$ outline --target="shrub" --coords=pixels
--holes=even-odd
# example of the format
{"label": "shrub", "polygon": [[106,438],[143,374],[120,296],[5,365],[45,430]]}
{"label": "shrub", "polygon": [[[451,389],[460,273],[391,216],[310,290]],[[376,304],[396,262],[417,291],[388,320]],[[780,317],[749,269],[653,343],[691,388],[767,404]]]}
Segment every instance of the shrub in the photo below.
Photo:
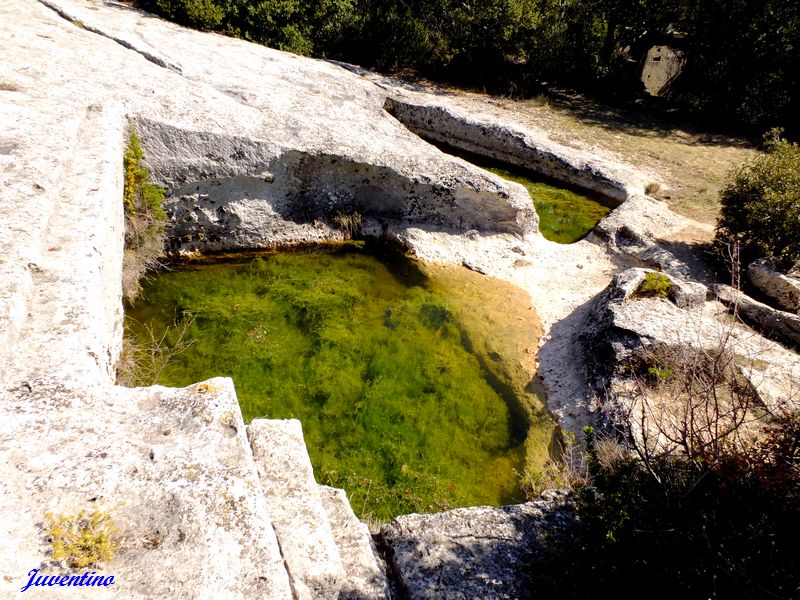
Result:
{"label": "shrub", "polygon": [[639,298],[644,297],[657,297],[666,298],[672,286],[671,280],[665,275],[654,272],[648,272],[643,280],[633,294],[633,297]]}
{"label": "shrub", "polygon": [[585,461],[576,445],[576,435],[571,432],[562,432],[558,455],[546,461],[541,468],[526,467],[520,475],[520,488],[525,498],[529,500],[534,500],[544,491],[550,489],[563,489],[574,490],[588,485],[588,474]]}
{"label": "shrub", "polygon": [[144,335],[138,338],[130,334],[130,317],[126,318],[122,351],[116,366],[117,384],[132,387],[157,385],[163,373],[174,361],[176,356],[188,349],[195,342],[188,333],[194,322],[194,316],[185,313],[180,320],[176,318],[172,325],[166,327],[159,336],[150,324],[140,327]]}
{"label": "shrub", "polygon": [[613,590],[617,598],[663,598],[788,599],[800,597],[800,572],[797,568],[796,544],[800,531],[800,416],[784,414],[766,428],[764,439],[752,445],[709,450],[701,449],[694,460],[678,456],[652,458],[647,466],[635,454],[622,455],[605,464],[598,459],[593,431],[588,431],[589,462],[593,485],[577,490],[576,497],[581,528],[569,545],[557,547],[541,561],[533,564],[532,596],[556,593],[562,598],[591,598],[599,588]]}
{"label": "shrub", "polygon": [[46,514],[46,531],[51,540],[53,560],[65,560],[70,567],[82,569],[113,558],[116,548],[113,538],[117,532],[108,512],[96,510],[90,513],[84,510],[76,515],[55,515],[51,513]]}
{"label": "shrub", "polygon": [[687,344],[678,346],[642,345],[622,370],[630,379],[616,385],[606,398],[617,406],[606,414],[620,414],[617,436],[625,445],[611,452],[599,443],[592,428],[585,430],[590,484],[575,491],[579,527],[571,544],[553,547],[550,555],[530,567],[544,576],[532,580],[531,596],[559,594],[562,598],[589,598],[602,588],[613,590],[618,598],[704,598],[747,599],[800,597],[800,581],[795,548],[800,529],[800,414],[773,409],[769,415],[743,373],[759,359],[739,356],[730,323],[723,328],[716,344]]}
{"label": "shrub", "polygon": [[203,30],[212,30],[218,28],[226,17],[226,10],[213,0],[155,0],[150,2],[144,2],[148,7],[157,11],[168,19]]}
{"label": "shrub", "polygon": [[123,197],[125,216],[125,253],[123,263],[123,295],[129,300],[134,300],[140,289],[139,281],[145,272],[159,265],[159,260],[163,253],[166,214],[162,205],[165,191],[149,182],[150,173],[142,164],[144,156],[140,141],[135,131],[131,128],[127,148],[123,157],[124,184]]}
{"label": "shrub", "polygon": [[717,244],[721,246],[735,242],[741,245],[743,265],[760,256],[775,257],[783,268],[800,259],[800,147],[781,138],[779,130],[773,130],[766,138],[766,153],[734,171],[721,193],[722,211],[717,223],[716,238]]}

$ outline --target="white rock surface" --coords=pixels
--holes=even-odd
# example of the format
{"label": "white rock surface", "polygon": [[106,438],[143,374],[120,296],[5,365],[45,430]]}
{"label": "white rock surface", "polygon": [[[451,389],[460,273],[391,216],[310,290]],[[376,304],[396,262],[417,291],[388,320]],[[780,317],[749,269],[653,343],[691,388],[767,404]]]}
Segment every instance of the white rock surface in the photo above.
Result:
{"label": "white rock surface", "polygon": [[401,229],[409,223],[430,227],[508,231],[523,235],[536,231],[537,217],[523,188],[438,151],[401,126],[383,110],[383,94],[374,84],[335,65],[306,59],[229,38],[190,31],[118,5],[114,10],[95,0],[47,0],[47,4],[82,27],[88,46],[110,46],[111,60],[99,49],[92,69],[83,71],[84,86],[123,100],[140,134],[155,180],[168,188],[174,199],[168,206],[175,221],[176,247],[187,250],[215,250],[245,245],[252,247],[337,236],[336,231],[311,225],[316,218],[329,225],[336,213],[357,210],[365,217]]}
{"label": "white rock surface", "polygon": [[379,556],[371,535],[366,525],[359,520],[354,513],[347,498],[345,491],[327,486],[319,486],[321,499],[344,567],[345,576],[339,596],[339,600],[391,600],[391,596],[385,564]]}
{"label": "white rock surface", "polygon": [[501,123],[494,119],[463,112],[452,106],[442,105],[441,101],[419,95],[411,96],[392,89],[392,97],[388,99],[385,106],[389,112],[410,129],[424,138],[452,148],[481,156],[495,159],[603,194],[620,203],[637,190],[637,186],[620,180],[620,174],[612,172],[608,165],[586,151],[559,145],[523,129]]}
{"label": "white rock surface", "polygon": [[794,313],[778,310],[755,300],[729,286],[723,285],[714,286],[715,294],[719,300],[729,306],[729,310],[735,309],[740,317],[752,324],[761,332],[771,338],[780,340],[800,348],[800,316]]}
{"label": "white rock surface", "polygon": [[[70,572],[65,567],[51,564],[46,534],[42,528],[46,512],[68,515],[97,508],[108,511],[120,531],[115,558],[89,570],[116,577],[113,588],[63,588],[57,597],[90,598],[257,598],[292,599],[292,595],[244,429],[232,381],[220,378],[183,389],[153,388],[134,389],[80,385],[72,387],[61,381],[41,379],[30,383],[31,389],[4,391],[0,408],[0,533],[4,541],[0,548],[0,597],[10,597],[28,582],[25,574],[35,567],[50,575]],[[27,593],[55,597],[55,591],[30,588]]]}
{"label": "white rock surface", "polygon": [[777,271],[768,259],[759,259],[749,265],[747,271],[750,281],[763,292],[774,300],[781,309],[797,314],[800,313],[800,279]]}
{"label": "white rock surface", "polygon": [[637,266],[652,267],[683,279],[691,277],[693,267],[667,250],[660,241],[669,236],[698,224],[671,211],[665,203],[644,195],[633,195],[601,221],[589,235],[588,239],[604,245],[608,251],[624,266]]}
{"label": "white rock surface", "polygon": [[[592,378],[598,390],[610,386],[610,380],[618,375],[617,368],[634,350],[644,344],[713,351],[723,346],[736,354],[739,372],[747,379],[765,408],[775,414],[788,409],[795,410],[800,406],[800,356],[778,343],[765,338],[746,326],[729,318],[727,309],[714,300],[682,309],[667,298],[636,298],[634,293],[649,270],[634,268],[621,272],[595,302],[589,326],[583,335]],[[680,283],[677,279],[671,278],[674,283]]]}
{"label": "white rock surface", "polygon": [[297,420],[278,420],[254,419],[247,427],[248,436],[266,498],[268,512],[273,524],[295,595],[300,600],[337,599],[345,577],[345,572],[320,495],[303,437],[301,423]]}

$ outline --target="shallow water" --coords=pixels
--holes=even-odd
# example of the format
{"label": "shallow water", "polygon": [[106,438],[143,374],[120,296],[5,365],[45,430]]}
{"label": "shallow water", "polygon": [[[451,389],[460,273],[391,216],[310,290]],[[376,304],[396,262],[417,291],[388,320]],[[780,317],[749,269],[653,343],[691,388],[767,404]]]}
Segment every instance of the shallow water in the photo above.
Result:
{"label": "shallow water", "polygon": [[543,180],[535,179],[521,171],[490,165],[478,165],[506,179],[523,185],[530,194],[540,220],[539,229],[545,238],[555,242],[567,244],[575,242],[588,235],[598,222],[610,212],[611,208],[604,204],[600,196],[556,185]]}
{"label": "shallow water", "polygon": [[588,235],[601,219],[605,217],[619,203],[600,194],[587,191],[506,163],[452,147],[432,140],[427,140],[445,152],[461,158],[479,167],[503,178],[523,185],[530,195],[540,220],[539,229],[543,236],[550,241],[566,244],[573,243]]}
{"label": "shallow water", "polygon": [[182,322],[194,343],[159,375],[159,384],[183,386],[214,376],[232,376],[246,422],[257,417],[301,419],[317,481],[345,488],[358,515],[383,521],[399,514],[482,504],[496,505],[521,500],[517,474],[527,461],[541,464],[546,458],[553,426],[537,396],[527,387],[533,375],[533,352],[538,336],[538,323],[528,296],[513,286],[461,269],[430,268],[425,274],[415,264],[390,252],[376,255],[351,246],[334,251],[276,253],[245,262],[184,266],[179,270],[161,273],[149,281],[135,307],[127,311],[126,334],[144,345],[152,333],[174,341]]}

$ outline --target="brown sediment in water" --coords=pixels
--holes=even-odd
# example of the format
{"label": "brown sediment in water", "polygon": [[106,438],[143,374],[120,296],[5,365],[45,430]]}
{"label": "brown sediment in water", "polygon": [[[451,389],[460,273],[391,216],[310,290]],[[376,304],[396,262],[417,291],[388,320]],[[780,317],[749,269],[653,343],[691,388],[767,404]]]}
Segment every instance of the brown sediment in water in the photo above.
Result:
{"label": "brown sediment in water", "polygon": [[528,293],[516,286],[466,268],[425,263],[418,264],[428,279],[428,287],[436,293],[446,293],[449,301],[457,309],[460,323],[472,349],[481,360],[482,366],[495,387],[502,392],[512,412],[512,429],[527,432],[525,440],[525,464],[528,469],[539,469],[558,449],[559,427],[547,409],[545,390],[536,375],[536,356],[542,331],[542,325]]}

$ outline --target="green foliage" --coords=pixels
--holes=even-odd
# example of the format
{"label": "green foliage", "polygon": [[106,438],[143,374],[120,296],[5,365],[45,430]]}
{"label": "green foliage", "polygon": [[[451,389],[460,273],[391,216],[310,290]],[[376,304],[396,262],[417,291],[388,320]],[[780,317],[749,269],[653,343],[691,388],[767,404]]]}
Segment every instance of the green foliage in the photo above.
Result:
{"label": "green foliage", "polygon": [[220,3],[215,0],[155,0],[149,7],[168,19],[199,29],[214,30],[220,27],[225,20],[227,13],[225,3]]}
{"label": "green foliage", "polygon": [[672,286],[671,280],[668,276],[655,272],[648,272],[633,294],[633,297],[653,297],[666,298]]}
{"label": "green foliage", "polygon": [[770,425],[761,441],[748,446],[701,453],[693,459],[660,457],[646,468],[640,460],[629,455],[604,464],[597,458],[593,431],[587,436],[593,485],[577,492],[578,511],[583,527],[569,544],[531,566],[538,576],[532,579],[532,595],[558,594],[561,598],[591,598],[598,589],[612,589],[618,598],[661,598],[790,599],[800,597],[800,575],[796,562],[796,546],[800,530],[800,417],[786,414]]}
{"label": "green foliage", "polygon": [[123,201],[125,213],[125,253],[123,265],[123,295],[130,300],[134,299],[139,291],[139,281],[146,271],[158,265],[158,259],[163,255],[164,235],[166,216],[162,203],[165,191],[149,182],[150,173],[142,164],[144,156],[140,141],[135,131],[131,127],[127,147],[123,157],[123,174],[124,178]]}
{"label": "green foliage", "polygon": [[144,156],[140,141],[135,131],[130,129],[128,145],[123,157],[124,179],[124,203],[127,216],[151,215],[153,220],[161,223],[162,227],[166,217],[162,204],[164,197],[164,190],[149,183],[150,172],[141,164]]}
{"label": "green foliage", "polygon": [[[152,337],[145,327],[149,322],[158,335],[190,313],[194,317],[183,338],[194,340],[190,348],[174,357],[162,372],[159,383],[182,386],[207,377],[222,375],[234,377],[244,417],[300,418],[312,461],[320,480],[346,489],[357,513],[382,520],[404,513],[478,504],[498,504],[519,498],[515,468],[522,469],[522,445],[510,435],[508,406],[486,381],[477,358],[463,347],[463,335],[450,302],[415,284],[419,280],[390,272],[382,262],[350,249],[338,254],[286,253],[241,264],[212,265],[160,274],[144,287],[143,299],[129,312],[128,331],[144,343]],[[180,341],[174,326],[166,335],[167,343]]]}
{"label": "green foliage", "polygon": [[781,138],[778,131],[772,131],[766,140],[767,152],[732,173],[729,181],[721,193],[721,213],[717,223],[716,240],[721,246],[735,239],[742,248],[743,265],[752,259],[761,256],[774,257],[785,266],[800,260],[800,146]]}
{"label": "green foliage", "polygon": [[96,566],[99,562],[112,560],[117,549],[113,539],[118,530],[112,521],[109,513],[97,509],[89,513],[84,510],[76,515],[55,515],[51,513],[46,513],[46,531],[51,541],[52,555],[53,560],[64,560],[72,568],[82,569],[91,566]]}
{"label": "green foliage", "polygon": [[647,368],[648,374],[660,381],[665,381],[671,378],[673,374],[673,369],[669,366],[662,368],[656,366],[652,366]]}
{"label": "green foliage", "polygon": [[343,38],[358,17],[354,12],[354,0],[314,0],[307,2],[299,0],[141,0],[142,6],[176,22],[200,29],[219,31],[255,42],[300,54],[316,54],[322,57]]}
{"label": "green foliage", "polygon": [[686,35],[687,64],[681,77],[676,81],[672,95],[696,109],[715,111],[761,128],[778,125],[792,126],[797,132],[798,88],[800,81],[800,7],[794,0],[767,0],[763,2],[728,1],[724,2],[701,1],[675,3],[680,28]]}

